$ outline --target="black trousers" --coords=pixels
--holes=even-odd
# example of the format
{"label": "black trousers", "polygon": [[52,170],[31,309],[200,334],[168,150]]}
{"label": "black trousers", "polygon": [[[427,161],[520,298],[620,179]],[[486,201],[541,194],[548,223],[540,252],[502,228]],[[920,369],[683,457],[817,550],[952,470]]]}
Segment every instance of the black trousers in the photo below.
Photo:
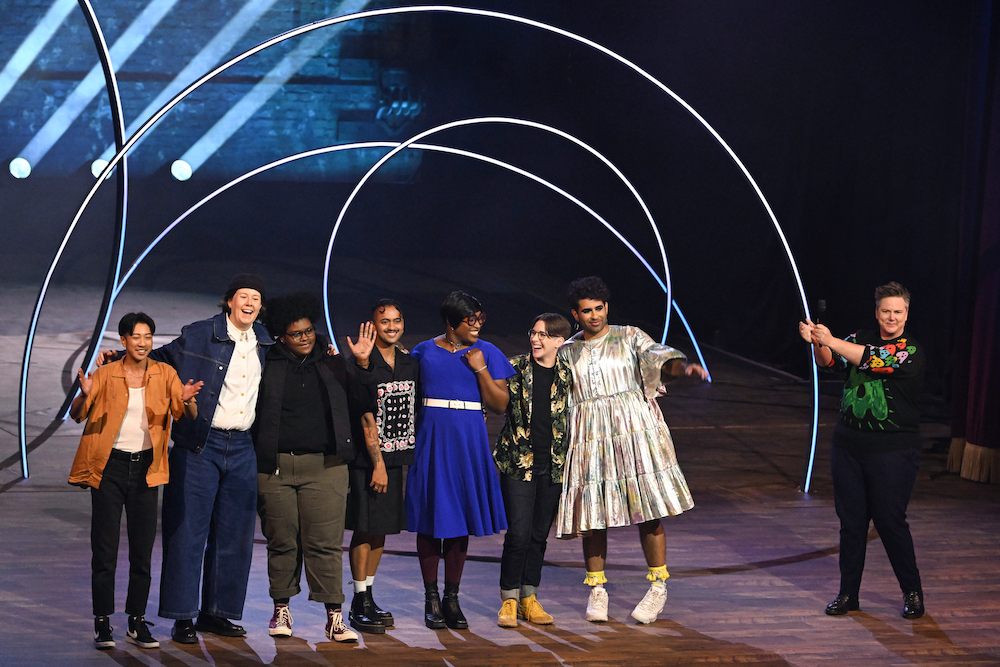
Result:
{"label": "black trousers", "polygon": [[540,583],[541,573],[548,534],[555,517],[562,488],[561,484],[552,482],[550,475],[533,475],[532,481],[519,481],[501,473],[500,479],[508,526],[505,536],[501,564],[500,586],[502,593],[521,590],[523,586],[528,588],[527,594],[531,594]]}
{"label": "black trousers", "polygon": [[840,538],[840,566],[841,576],[840,593],[858,597],[865,560],[869,522],[873,522],[878,532],[902,591],[922,591],[911,534],[905,517],[919,465],[919,449],[913,448],[888,452],[854,452],[834,443],[832,450],[832,473],[836,511],[841,523]]}
{"label": "black trousers", "polygon": [[127,453],[114,450],[105,467],[99,488],[91,489],[92,507],[92,582],[93,614],[98,617],[115,613],[115,577],[118,554],[122,509],[126,511],[130,569],[125,611],[130,615],[144,616],[151,583],[151,556],[157,528],[157,509],[158,487],[149,487],[146,482],[146,472],[152,461],[152,450],[147,450],[132,457]]}

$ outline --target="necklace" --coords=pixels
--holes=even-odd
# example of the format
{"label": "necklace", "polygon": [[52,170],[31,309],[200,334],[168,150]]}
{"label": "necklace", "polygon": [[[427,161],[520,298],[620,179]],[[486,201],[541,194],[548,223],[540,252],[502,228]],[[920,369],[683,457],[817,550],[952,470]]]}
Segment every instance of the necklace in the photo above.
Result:
{"label": "necklace", "polygon": [[467,346],[465,343],[458,343],[454,342],[446,336],[445,335],[445,340],[453,347],[453,351],[457,351],[459,348]]}
{"label": "necklace", "polygon": [[137,375],[128,370],[127,366],[123,362],[123,366],[127,374],[131,376],[136,378],[140,378],[144,377],[146,369],[148,366],[148,360],[146,365],[141,373]]}

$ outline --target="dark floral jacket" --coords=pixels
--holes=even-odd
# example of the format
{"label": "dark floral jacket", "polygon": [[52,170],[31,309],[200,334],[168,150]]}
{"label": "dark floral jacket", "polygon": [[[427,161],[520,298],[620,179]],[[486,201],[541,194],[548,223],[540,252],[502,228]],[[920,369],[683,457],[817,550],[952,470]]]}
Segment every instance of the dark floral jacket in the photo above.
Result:
{"label": "dark floral jacket", "polygon": [[[500,472],[520,481],[531,481],[533,457],[529,426],[531,417],[532,375],[531,356],[526,354],[509,358],[517,374],[507,379],[509,399],[505,423],[493,451],[493,457]],[[551,461],[551,475],[553,483],[561,483],[569,440],[566,422],[568,398],[572,375],[570,365],[561,357],[557,357],[551,394],[552,438]]]}

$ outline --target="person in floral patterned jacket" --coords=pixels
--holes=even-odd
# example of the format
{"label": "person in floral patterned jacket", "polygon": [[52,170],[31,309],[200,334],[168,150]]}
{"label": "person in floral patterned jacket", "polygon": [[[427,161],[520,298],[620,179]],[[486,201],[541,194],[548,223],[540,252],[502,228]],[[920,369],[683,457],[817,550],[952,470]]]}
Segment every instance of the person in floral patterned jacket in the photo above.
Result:
{"label": "person in floral patterned jacket", "polygon": [[518,618],[539,624],[551,624],[553,619],[536,599],[548,534],[558,507],[568,440],[566,422],[567,399],[572,375],[568,363],[558,357],[557,350],[571,333],[569,322],[560,314],[546,313],[536,317],[528,334],[532,353],[509,358],[517,374],[507,379],[509,398],[505,424],[492,453],[498,467],[508,526],[502,555],[500,582],[502,604],[497,623],[502,627],[517,627]]}

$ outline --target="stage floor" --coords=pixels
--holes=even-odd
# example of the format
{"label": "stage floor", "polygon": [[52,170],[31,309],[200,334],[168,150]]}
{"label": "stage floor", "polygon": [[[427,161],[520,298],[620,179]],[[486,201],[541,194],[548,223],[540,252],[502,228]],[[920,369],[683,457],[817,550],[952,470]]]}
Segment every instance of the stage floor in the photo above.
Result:
{"label": "stage floor", "polygon": [[[838,593],[837,522],[829,487],[828,444],[838,401],[824,396],[819,448],[811,493],[799,493],[809,437],[809,386],[716,355],[708,357],[714,384],[675,386],[661,403],[697,507],[664,523],[668,540],[669,598],[662,617],[649,627],[635,624],[628,614],[646,590],[645,567],[634,528],[611,530],[608,567],[611,622],[597,626],[583,620],[587,594],[579,540],[550,541],[539,596],[556,625],[500,629],[496,624],[501,536],[473,538],[462,584],[462,605],[471,625],[469,631],[431,631],[422,624],[422,589],[412,534],[389,537],[374,590],[381,605],[394,613],[398,625],[383,636],[363,635],[359,644],[337,644],[324,638],[322,605],[308,601],[306,592],[292,599],[295,638],[271,638],[266,631],[272,608],[267,592],[265,545],[258,531],[243,624],[249,632],[244,640],[202,636],[199,645],[183,646],[168,641],[170,622],[156,617],[160,543],[154,548],[154,583],[148,609],[161,649],[144,651],[124,642],[125,615],[113,616],[118,648],[106,653],[93,649],[90,600],[89,497],[64,483],[82,426],[51,420],[67,376],[75,368],[86,333],[45,333],[39,338],[33,360],[28,419],[31,477],[21,482],[16,440],[16,395],[23,335],[5,331],[0,357],[0,598],[0,665],[289,665],[664,665],[731,664],[816,666],[839,665],[1000,665],[1000,486],[980,485],[944,472],[943,425],[925,424],[925,454],[909,514],[923,578],[928,615],[914,622],[900,618],[901,595],[877,536],[872,532],[859,612],[837,618],[823,615],[824,606]],[[169,316],[181,323],[212,314],[211,303],[203,299],[180,305]],[[486,337],[510,354],[525,351],[524,340]],[[118,598],[123,602],[127,568],[122,550]],[[345,562],[345,590],[350,591],[350,574]]]}

